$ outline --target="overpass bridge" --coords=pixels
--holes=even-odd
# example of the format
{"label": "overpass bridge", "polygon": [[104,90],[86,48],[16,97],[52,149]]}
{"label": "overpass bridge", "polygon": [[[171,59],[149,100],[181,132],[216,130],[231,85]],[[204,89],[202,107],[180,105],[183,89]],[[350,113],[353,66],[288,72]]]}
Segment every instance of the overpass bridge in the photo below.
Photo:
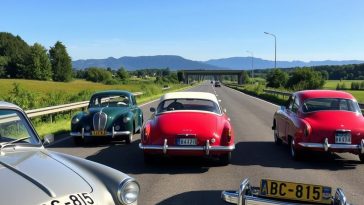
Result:
{"label": "overpass bridge", "polygon": [[243,70],[181,70],[179,71],[182,72],[184,83],[188,84],[189,82],[189,77],[194,76],[202,77],[207,76],[213,76],[215,80],[220,80],[223,75],[233,75],[237,76],[238,82],[238,84],[243,84],[244,80],[245,80],[244,77],[243,73],[246,72]]}

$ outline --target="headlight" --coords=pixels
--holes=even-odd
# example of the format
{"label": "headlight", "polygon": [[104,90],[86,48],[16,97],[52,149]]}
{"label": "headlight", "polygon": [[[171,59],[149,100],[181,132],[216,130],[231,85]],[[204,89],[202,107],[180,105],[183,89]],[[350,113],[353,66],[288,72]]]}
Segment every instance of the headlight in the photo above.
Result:
{"label": "headlight", "polygon": [[118,198],[121,203],[126,205],[129,204],[136,202],[138,198],[139,192],[140,190],[139,185],[134,179],[128,178],[130,179],[124,180],[120,185],[117,194]]}
{"label": "headlight", "polygon": [[115,128],[116,131],[119,131],[120,130],[120,126],[118,125],[116,125]]}
{"label": "headlight", "polygon": [[73,117],[71,123],[74,124],[76,124],[80,121],[78,117],[74,117],[74,119]]}
{"label": "headlight", "polygon": [[126,123],[131,119],[128,117],[124,117],[123,120],[124,123]]}

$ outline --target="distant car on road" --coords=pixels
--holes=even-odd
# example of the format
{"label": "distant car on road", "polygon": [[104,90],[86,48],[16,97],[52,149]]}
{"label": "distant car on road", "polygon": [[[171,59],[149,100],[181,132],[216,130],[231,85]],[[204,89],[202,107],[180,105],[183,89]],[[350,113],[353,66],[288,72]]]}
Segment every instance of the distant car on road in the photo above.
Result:
{"label": "distant car on road", "polygon": [[47,135],[42,143],[26,115],[20,108],[12,104],[4,102],[0,102],[0,179],[2,186],[0,193],[1,204],[24,205],[24,204],[41,205],[74,205],[78,204],[87,205],[94,205],[98,204],[111,205],[127,205],[132,204],[136,205],[139,193],[139,185],[134,179],[127,175],[118,171],[103,165],[73,156],[45,150],[44,144],[50,144],[53,140],[52,135]]}
{"label": "distant car on road", "polygon": [[347,200],[346,196],[341,188],[337,188],[334,196],[332,196],[332,188],[327,186],[289,182],[266,179],[261,179],[259,187],[252,186],[247,178],[241,182],[239,189],[236,191],[223,191],[221,194],[221,198],[226,202],[239,205],[261,204],[268,205],[292,205],[315,204],[342,205],[350,205]]}
{"label": "distant car on road", "polygon": [[309,150],[327,152],[349,152],[358,155],[361,161],[364,162],[364,119],[356,99],[349,93],[340,91],[324,90],[307,90],[293,93],[286,106],[282,106],[274,115],[273,123],[274,137],[276,144],[287,143],[290,147],[290,155],[295,159],[299,159],[302,155],[302,151]]}
{"label": "distant car on road", "polygon": [[134,133],[139,133],[143,123],[143,114],[141,109],[137,105],[136,100],[134,95],[127,91],[111,90],[109,91],[104,91],[96,93],[91,97],[87,111],[78,113],[72,118],[71,125],[71,131],[70,135],[74,138],[75,143],[78,145],[83,143],[85,138],[89,138],[98,137],[110,139],[121,139],[126,141],[126,143],[132,143]]}
{"label": "distant car on road", "polygon": [[214,86],[217,87],[221,87],[221,83],[219,81],[215,81]]}
{"label": "distant car on road", "polygon": [[143,150],[145,159],[148,163],[155,155],[182,156],[209,156],[218,157],[222,164],[228,164],[231,157],[231,152],[235,149],[234,138],[234,133],[228,117],[222,109],[219,104],[216,96],[210,93],[200,92],[177,92],[166,94],[161,98],[157,109],[151,108],[153,115],[144,125],[141,135],[141,142],[138,146]]}

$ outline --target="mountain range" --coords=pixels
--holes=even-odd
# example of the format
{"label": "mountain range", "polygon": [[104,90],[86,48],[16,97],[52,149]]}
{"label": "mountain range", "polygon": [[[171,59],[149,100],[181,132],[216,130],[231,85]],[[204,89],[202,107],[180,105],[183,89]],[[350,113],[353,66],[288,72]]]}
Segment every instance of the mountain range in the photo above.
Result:
{"label": "mountain range", "polygon": [[[126,68],[128,70],[133,70],[149,68],[170,68],[171,70],[188,69],[233,69],[250,70],[252,67],[252,57],[235,57],[216,59],[205,61],[195,61],[183,58],[184,57],[173,55],[157,55],[155,56],[123,57],[119,58],[110,57],[105,59],[95,59],[77,60],[72,62],[73,68],[78,69],[84,69],[90,67],[101,67],[115,69],[122,67]],[[322,61],[311,61],[307,62],[301,61],[277,61],[277,67],[281,68],[300,67],[308,66],[331,65],[359,64],[364,63],[364,61],[358,60],[347,60],[343,61],[327,60]],[[254,69],[274,68],[274,61],[257,58],[253,58]]]}

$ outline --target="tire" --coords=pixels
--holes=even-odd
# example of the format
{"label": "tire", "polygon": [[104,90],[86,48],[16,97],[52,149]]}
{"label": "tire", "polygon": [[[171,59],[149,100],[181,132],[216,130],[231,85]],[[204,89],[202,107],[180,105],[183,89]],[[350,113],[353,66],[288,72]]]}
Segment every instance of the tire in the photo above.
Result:
{"label": "tire", "polygon": [[224,154],[223,154],[219,156],[219,164],[225,166],[229,164],[230,164],[231,158],[231,152],[228,153]]}
{"label": "tire", "polygon": [[358,156],[362,164],[363,162],[364,164],[364,154],[359,154]]}
{"label": "tire", "polygon": [[279,138],[278,133],[277,127],[275,125],[274,134],[274,141],[276,145],[281,145],[282,143],[282,139]]}
{"label": "tire", "polygon": [[80,146],[84,144],[84,139],[82,137],[76,136],[78,137],[73,137],[74,144],[77,146]]}
{"label": "tire", "polygon": [[291,158],[296,161],[300,161],[302,158],[302,151],[297,150],[295,147],[295,142],[293,138],[290,138],[289,145],[289,149]]}

